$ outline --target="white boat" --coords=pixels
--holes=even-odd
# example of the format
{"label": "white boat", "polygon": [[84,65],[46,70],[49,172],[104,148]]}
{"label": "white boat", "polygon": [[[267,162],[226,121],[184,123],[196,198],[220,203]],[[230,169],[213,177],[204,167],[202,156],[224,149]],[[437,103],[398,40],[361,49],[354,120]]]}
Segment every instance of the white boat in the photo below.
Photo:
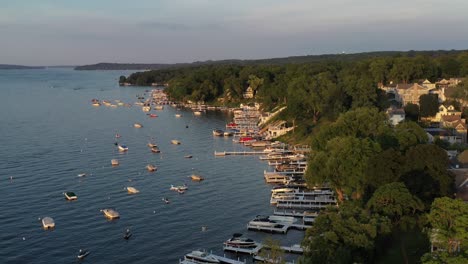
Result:
{"label": "white boat", "polygon": [[118,166],[119,165],[119,161],[116,159],[112,159],[111,162],[112,166]]}
{"label": "white boat", "polygon": [[195,111],[193,112],[195,116],[199,116],[203,113],[200,111]]}
{"label": "white boat", "polygon": [[193,174],[190,176],[193,181],[201,181],[205,179],[202,177],[202,176],[194,174]]}
{"label": "white boat", "polygon": [[136,194],[140,192],[139,190],[133,187],[127,187],[125,188],[129,194]]}
{"label": "white boat", "polygon": [[138,123],[135,123],[134,126],[136,128],[142,128],[143,127],[142,124]]}
{"label": "white boat", "polygon": [[120,217],[119,213],[116,211],[112,209],[102,209],[101,212],[103,212],[106,217],[110,219],[115,219]]}
{"label": "white boat", "polygon": [[73,192],[65,192],[63,193],[67,200],[77,200],[77,195]]}
{"label": "white boat", "polygon": [[224,132],[224,131],[218,129],[214,129],[216,130],[212,130],[214,131],[212,132],[214,136],[223,136]]}
{"label": "white boat", "polygon": [[157,147],[157,144],[155,144],[150,142],[146,145],[151,148],[156,147]]}
{"label": "white boat", "polygon": [[148,171],[153,172],[157,170],[157,167],[151,164],[148,164],[146,167]]}
{"label": "white boat", "polygon": [[164,108],[164,106],[162,105],[156,105],[155,108],[155,110],[163,110]]}
{"label": "white boat", "polygon": [[88,174],[85,173],[81,173],[76,176],[80,177],[84,177]]}
{"label": "white boat", "polygon": [[268,216],[257,216],[256,218],[248,222],[250,226],[268,227],[274,227],[281,223],[279,223],[275,221],[271,220],[270,220]]}
{"label": "white boat", "polygon": [[147,112],[148,112],[152,109],[151,108],[150,106],[143,106],[142,109],[142,111]]}
{"label": "white boat", "polygon": [[179,145],[182,143],[180,141],[173,139],[175,140],[171,140],[171,143],[175,145]]}
{"label": "white boat", "polygon": [[188,189],[187,185],[183,184],[185,185],[177,186],[171,185],[170,190],[177,191],[181,190],[184,191]]}
{"label": "white boat", "polygon": [[179,118],[183,115],[180,114],[175,114],[175,117]]}
{"label": "white boat", "polygon": [[118,145],[118,147],[119,151],[123,152],[128,151],[128,147],[124,145]]}
{"label": "white boat", "polygon": [[197,250],[196,251],[192,251],[192,252],[185,255],[184,259],[189,261],[193,261],[196,263],[220,263],[220,261],[212,255],[206,252],[205,252]]}
{"label": "white boat", "polygon": [[222,134],[226,137],[233,136],[233,133],[231,132],[226,131]]}
{"label": "white boat", "polygon": [[153,153],[160,153],[161,152],[158,147],[154,146],[156,147],[152,147],[151,150]]}
{"label": "white boat", "polygon": [[54,218],[49,217],[45,217],[41,219],[42,224],[44,229],[50,229],[55,228],[55,223],[53,219]]}
{"label": "white boat", "polygon": [[253,248],[257,247],[257,243],[251,239],[242,237],[241,238],[242,234],[238,233],[234,233],[232,237],[223,243],[226,246],[241,248]]}

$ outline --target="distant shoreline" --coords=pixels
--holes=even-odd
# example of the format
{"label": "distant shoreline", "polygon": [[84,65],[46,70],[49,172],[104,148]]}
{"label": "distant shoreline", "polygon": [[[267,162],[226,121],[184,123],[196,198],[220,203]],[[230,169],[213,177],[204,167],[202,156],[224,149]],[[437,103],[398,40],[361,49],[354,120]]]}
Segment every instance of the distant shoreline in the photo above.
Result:
{"label": "distant shoreline", "polygon": [[14,65],[0,64],[0,70],[19,70],[36,69],[44,69],[47,67],[43,66],[30,66],[18,65]]}

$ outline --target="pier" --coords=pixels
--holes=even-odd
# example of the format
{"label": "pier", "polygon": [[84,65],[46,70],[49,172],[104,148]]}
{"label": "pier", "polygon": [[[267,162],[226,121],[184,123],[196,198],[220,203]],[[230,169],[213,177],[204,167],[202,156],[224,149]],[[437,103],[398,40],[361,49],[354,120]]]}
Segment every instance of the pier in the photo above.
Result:
{"label": "pier", "polygon": [[[252,255],[256,255],[258,254],[260,250],[270,248],[266,245],[259,243],[257,243],[257,246],[254,248],[245,248],[228,246],[224,246],[223,249],[226,251],[231,251],[237,253],[243,253]],[[284,251],[288,253],[299,254],[303,254],[303,248],[299,245],[293,245],[291,246],[280,246],[280,248]]]}
{"label": "pier", "polygon": [[278,233],[286,234],[290,228],[291,229],[304,230],[310,227],[311,227],[311,225],[299,224],[280,224],[276,226],[273,227],[265,226],[251,225],[250,222],[247,226],[248,230],[263,231],[265,232]]}
{"label": "pier", "polygon": [[215,151],[214,154],[216,156],[220,156],[237,155],[259,155],[266,154],[262,151],[227,151],[219,152]]}

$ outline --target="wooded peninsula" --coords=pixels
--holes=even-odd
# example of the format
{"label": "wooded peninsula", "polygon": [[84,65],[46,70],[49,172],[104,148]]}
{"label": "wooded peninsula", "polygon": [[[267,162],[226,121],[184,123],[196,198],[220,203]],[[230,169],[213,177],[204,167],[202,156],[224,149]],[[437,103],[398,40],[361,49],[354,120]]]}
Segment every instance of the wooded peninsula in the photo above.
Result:
{"label": "wooded peninsula", "polygon": [[[468,51],[412,51],[407,52],[385,52],[296,57],[235,63],[225,63],[169,68],[135,73],[119,78],[120,85],[166,85],[166,91],[173,100],[199,102],[217,105],[233,106],[240,104],[259,103],[265,112],[286,108],[276,117],[295,127],[294,131],[279,138],[284,141],[308,144],[312,147],[305,178],[309,187],[326,184],[332,188],[340,204],[322,211],[306,234],[302,244],[306,251],[300,263],[466,263],[468,256],[468,204],[456,195],[455,170],[464,164],[454,164],[447,154],[451,151],[466,151],[466,122],[468,99]],[[393,122],[393,113],[402,113],[403,118]]]}

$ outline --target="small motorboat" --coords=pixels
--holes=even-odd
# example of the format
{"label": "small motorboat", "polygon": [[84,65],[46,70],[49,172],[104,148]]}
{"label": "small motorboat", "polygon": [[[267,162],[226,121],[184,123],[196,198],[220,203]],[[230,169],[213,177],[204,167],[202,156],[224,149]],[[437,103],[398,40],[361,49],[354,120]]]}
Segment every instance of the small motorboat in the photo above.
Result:
{"label": "small motorboat", "polygon": [[148,112],[152,109],[151,108],[150,106],[143,106],[142,109],[142,111],[147,112]]}
{"label": "small motorboat", "polygon": [[139,123],[135,123],[134,126],[136,128],[142,128],[143,126]]}
{"label": "small motorboat", "polygon": [[127,240],[131,238],[130,237],[132,236],[132,234],[129,229],[126,229],[126,231],[123,237],[126,241]]}
{"label": "small motorboat", "polygon": [[224,131],[218,129],[214,129],[216,130],[212,130],[214,131],[212,132],[214,136],[223,136],[224,132]]}
{"label": "small motorboat", "polygon": [[54,218],[49,217],[45,217],[41,219],[42,224],[44,229],[46,229],[46,230],[55,228],[55,223],[53,219]]}
{"label": "small motorboat", "polygon": [[156,146],[151,148],[151,152],[156,153],[160,153],[160,151]]}
{"label": "small motorboat", "polygon": [[146,145],[151,148],[156,147],[157,147],[157,144],[155,144],[150,142]]}
{"label": "small motorboat", "polygon": [[112,209],[103,209],[100,211],[104,213],[104,214],[107,218],[113,220],[111,219],[116,219],[120,217],[119,213],[116,211]]}
{"label": "small motorboat", "polygon": [[65,192],[63,193],[66,199],[70,201],[71,200],[77,200],[77,195],[73,192]]}
{"label": "small motorboat", "polygon": [[184,157],[184,158],[188,158],[189,159],[193,157],[192,155],[187,155],[185,156]]}
{"label": "small motorboat", "polygon": [[116,135],[115,133],[115,138],[120,138],[121,136],[121,135],[117,133]]}
{"label": "small motorboat", "polygon": [[81,173],[76,176],[80,177],[84,177],[88,174],[85,173]]}
{"label": "small motorboat", "polygon": [[233,133],[228,131],[225,131],[223,134],[224,138],[225,137],[233,136]]}
{"label": "small motorboat", "polygon": [[169,199],[164,197],[163,199],[162,197],[162,201],[166,203],[167,204],[171,203],[170,202]]}
{"label": "small motorboat", "polygon": [[157,167],[151,164],[148,164],[146,167],[149,172],[153,172],[157,170]]}
{"label": "small motorboat", "polygon": [[203,113],[200,111],[195,111],[193,112],[195,116],[199,116]]}
{"label": "small motorboat", "polygon": [[226,246],[242,248],[255,248],[257,245],[257,243],[251,239],[240,237],[243,235],[239,233],[235,233],[232,237],[223,243]]}
{"label": "small motorboat", "polygon": [[194,262],[195,263],[220,263],[220,261],[212,255],[206,252],[205,252],[197,250],[196,251],[192,251],[192,252],[185,255],[184,258],[185,260]]}
{"label": "small motorboat", "polygon": [[151,118],[154,118],[159,117],[155,114],[149,114],[150,119]]}
{"label": "small motorboat", "polygon": [[180,114],[175,114],[175,117],[179,118],[183,115]]}
{"label": "small motorboat", "polygon": [[118,145],[118,147],[119,151],[123,152],[128,151],[128,147],[124,145]]}
{"label": "small motorboat", "polygon": [[180,194],[184,194],[185,192],[186,191],[182,189],[178,189],[177,192]]}
{"label": "small motorboat", "polygon": [[118,166],[119,165],[119,161],[116,159],[112,159],[111,162],[112,166]]}
{"label": "small motorboat", "polygon": [[163,110],[164,108],[164,106],[162,105],[157,105],[156,107],[155,105],[155,110]]}
{"label": "small motorboat", "polygon": [[179,145],[182,143],[179,141],[174,139],[170,141],[172,142],[171,143],[175,145]]}
{"label": "small motorboat", "polygon": [[77,259],[81,259],[79,260],[83,259],[91,253],[87,250],[84,250],[80,249],[77,257],[79,258]]}
{"label": "small motorboat", "polygon": [[193,181],[201,181],[205,179],[202,177],[202,176],[193,174],[190,176]]}
{"label": "small motorboat", "polygon": [[170,190],[177,191],[182,190],[184,191],[188,189],[188,186],[185,184],[181,186],[177,186],[171,185]]}
{"label": "small motorboat", "polygon": [[139,190],[133,187],[126,187],[125,190],[128,190],[126,191],[130,194],[136,194],[140,192]]}

